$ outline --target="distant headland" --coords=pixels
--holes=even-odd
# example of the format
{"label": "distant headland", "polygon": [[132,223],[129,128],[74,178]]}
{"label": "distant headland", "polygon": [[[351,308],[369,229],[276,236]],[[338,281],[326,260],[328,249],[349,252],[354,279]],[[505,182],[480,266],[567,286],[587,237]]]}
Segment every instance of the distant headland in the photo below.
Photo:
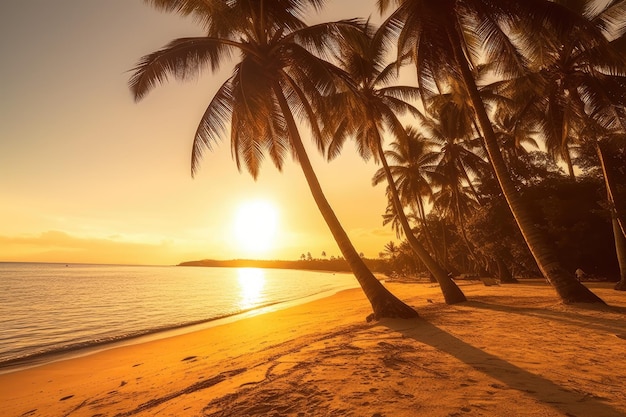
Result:
{"label": "distant headland", "polygon": [[[208,259],[182,262],[177,265],[179,266],[222,267],[247,268],[263,268],[286,269],[311,270],[337,272],[351,272],[350,268],[346,260],[341,258],[336,258],[332,259],[313,259],[291,260],[256,260],[246,259],[224,260],[216,260]],[[384,273],[385,269],[385,264],[383,260],[379,259],[365,259],[364,260],[372,272]]]}

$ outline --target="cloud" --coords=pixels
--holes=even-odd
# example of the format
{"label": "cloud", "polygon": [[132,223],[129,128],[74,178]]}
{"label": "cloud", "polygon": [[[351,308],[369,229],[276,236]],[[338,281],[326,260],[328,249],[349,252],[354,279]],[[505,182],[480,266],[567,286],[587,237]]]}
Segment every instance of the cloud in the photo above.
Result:
{"label": "cloud", "polygon": [[368,229],[362,228],[354,229],[350,230],[349,235],[352,237],[361,239],[364,238],[369,238],[378,239],[382,238],[389,239],[395,239],[395,233],[389,228],[382,228],[369,228]]}
{"label": "cloud", "polygon": [[176,245],[171,241],[164,241],[156,243],[136,242],[125,239],[120,236],[112,236],[107,238],[75,236],[65,232],[56,230],[50,230],[37,235],[0,236],[0,253],[3,261],[40,262],[85,263],[114,263],[137,264],[172,264],[182,261],[180,252],[176,251]]}

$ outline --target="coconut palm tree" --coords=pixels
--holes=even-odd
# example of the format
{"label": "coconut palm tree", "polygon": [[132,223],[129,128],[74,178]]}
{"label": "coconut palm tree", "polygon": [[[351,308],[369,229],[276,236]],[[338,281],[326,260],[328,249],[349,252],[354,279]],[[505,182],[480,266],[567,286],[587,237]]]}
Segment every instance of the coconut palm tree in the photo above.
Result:
{"label": "coconut palm tree", "polygon": [[[543,105],[550,112],[546,118],[547,143],[561,142],[561,151],[568,157],[568,145],[574,139],[579,142],[590,140],[594,142],[604,176],[608,201],[612,207],[612,219],[615,241],[623,282],[626,278],[626,230],[623,218],[615,208],[619,201],[613,197],[615,192],[611,175],[612,154],[620,147],[614,144],[623,141],[626,134],[626,61],[623,56],[626,51],[626,0],[612,0],[601,3],[588,1],[554,0],[582,16],[588,18],[609,43],[617,49],[605,48],[602,42],[589,48],[582,48],[575,38],[571,38],[556,47],[553,57],[541,72],[551,93],[547,95]],[[566,158],[572,176],[571,161]],[[626,284],[619,284],[617,289],[626,288]]]}
{"label": "coconut palm tree", "polygon": [[[617,258],[620,271],[620,281],[616,284],[615,290],[626,291],[626,235],[620,223],[620,217],[623,217],[623,212],[626,206],[626,191],[619,189],[616,183],[620,179],[621,184],[619,184],[622,188],[626,188],[626,169],[623,164],[620,164],[618,158],[616,158],[617,150],[616,140],[610,140],[610,138],[603,138],[596,141],[596,148],[601,164],[607,190],[607,199],[609,203]],[[621,152],[626,154],[626,148],[624,144],[626,136],[623,132],[619,137],[621,144]]]}
{"label": "coconut palm tree", "polygon": [[[431,96],[425,104],[426,110],[431,117],[421,117],[420,121],[425,134],[438,144],[438,151],[431,154],[430,178],[432,185],[438,190],[433,194],[434,208],[442,221],[446,221],[453,225],[467,249],[469,257],[478,268],[483,275],[490,275],[482,265],[487,261],[479,259],[477,248],[470,241],[466,233],[465,219],[482,204],[482,196],[476,191],[475,183],[479,178],[492,175],[490,165],[485,161],[486,153],[479,137],[480,132],[473,119],[473,113],[465,88],[458,80],[449,80],[446,84],[437,84],[438,94]],[[493,100],[489,91],[480,93]]]}
{"label": "coconut palm tree", "polygon": [[[429,162],[430,152],[435,145],[426,138],[413,127],[409,126],[405,130],[406,134],[389,143],[389,149],[385,151],[385,157],[393,177],[395,186],[403,207],[408,207],[419,221],[420,227],[433,254],[440,264],[443,264],[438,254],[437,248],[434,244],[426,220],[426,204],[432,195],[432,191],[427,174],[424,170],[424,166]],[[375,172],[371,182],[375,186],[386,181],[387,177],[383,167]]]}
{"label": "coconut palm tree", "polygon": [[538,143],[532,136],[535,132],[534,124],[531,119],[523,116],[525,105],[522,109],[518,109],[506,107],[500,107],[495,110],[493,117],[493,126],[506,164],[510,171],[514,173],[514,177],[521,183],[528,183],[532,177],[532,173],[528,169],[527,165],[521,161],[529,159],[529,149],[539,149]]}
{"label": "coconut palm tree", "polygon": [[[380,12],[386,11],[393,3],[398,6],[386,22],[398,36],[398,56],[412,54],[417,70],[417,77],[422,96],[426,99],[436,93],[436,86],[451,79],[456,80],[461,79],[469,96],[489,157],[499,184],[524,238],[545,278],[553,285],[557,293],[565,303],[579,302],[604,303],[601,299],[576,280],[572,272],[566,270],[558,260],[550,243],[533,222],[527,207],[511,178],[503,158],[490,120],[476,83],[474,70],[482,60],[491,63],[494,76],[520,77],[527,69],[527,60],[544,51],[537,47],[537,33],[541,33],[544,24],[567,25],[576,36],[587,31],[589,25],[562,7],[544,0],[528,0],[521,2],[490,0],[440,0],[436,1],[418,0],[378,0]],[[594,36],[584,38],[599,42]],[[506,33],[515,34],[514,40]],[[522,31],[520,22],[525,23]],[[523,55],[519,47],[524,47]]]}
{"label": "coconut palm tree", "polygon": [[215,0],[145,0],[159,9],[193,17],[203,26],[206,36],[176,39],[162,49],[145,56],[139,61],[130,80],[130,87],[136,100],[140,100],[156,85],[164,82],[169,76],[185,80],[207,66],[216,71],[236,54],[240,54],[233,73],[221,86],[211,100],[198,126],[193,143],[192,160],[192,174],[196,172],[203,150],[209,149],[230,130],[231,149],[238,167],[244,166],[256,179],[263,157],[267,154],[279,171],[289,153],[299,162],[314,199],[332,234],[373,308],[373,318],[388,317],[416,317],[417,313],[390,293],[371,273],[353,246],[323,193],[302,141],[297,121],[306,122],[319,149],[323,151],[326,143],[320,124],[323,119],[322,96],[336,92],[341,72],[326,59],[327,52],[337,47],[342,37],[361,30],[352,22],[339,22],[308,26],[302,21],[308,9],[322,7],[322,0],[288,0],[280,1],[234,0],[226,2]]}
{"label": "coconut palm tree", "polygon": [[337,96],[332,101],[332,105],[353,110],[346,112],[335,128],[333,134],[334,139],[329,148],[329,158],[336,156],[347,138],[354,137],[362,157],[367,160],[371,156],[382,164],[388,186],[388,195],[408,243],[415,253],[439,283],[446,303],[450,304],[466,301],[464,294],[441,265],[438,264],[414,235],[406,217],[391,170],[385,157],[383,146],[385,129],[395,137],[404,137],[406,133],[403,125],[398,117],[398,113],[420,114],[410,101],[419,97],[419,90],[414,87],[393,85],[389,84],[397,73],[398,62],[386,63],[387,47],[390,34],[387,27],[382,27],[377,30],[367,25],[361,38],[353,38],[348,48],[342,49],[340,59],[342,68],[351,76],[355,88]]}
{"label": "coconut palm tree", "polygon": [[[619,75],[618,68],[623,65],[623,57],[605,48],[599,48],[594,45],[582,45],[577,36],[559,36],[559,42],[552,42],[553,47],[550,54],[543,55],[546,59],[539,73],[545,79],[541,94],[537,98],[542,102],[545,113],[544,128],[546,146],[549,152],[566,162],[571,179],[575,177],[571,155],[571,149],[580,139],[580,130],[584,128],[586,114],[589,110],[588,106],[596,107],[600,106],[609,107],[615,90],[615,77],[624,76],[624,70]],[[567,7],[580,16],[584,16],[609,40],[614,40],[625,32],[623,26],[626,19],[626,3],[622,0],[611,0],[606,2],[571,0],[552,0]]]}

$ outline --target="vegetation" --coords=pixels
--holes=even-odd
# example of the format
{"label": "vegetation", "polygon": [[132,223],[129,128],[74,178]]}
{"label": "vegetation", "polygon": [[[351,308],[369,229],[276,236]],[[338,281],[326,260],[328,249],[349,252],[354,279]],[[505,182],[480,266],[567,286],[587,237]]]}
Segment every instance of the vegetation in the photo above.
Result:
{"label": "vegetation", "polygon": [[[504,282],[515,282],[515,277],[542,274],[563,302],[604,302],[576,279],[574,269],[581,268],[590,275],[619,280],[616,290],[626,287],[626,1],[527,0],[519,3],[494,0],[378,0],[379,12],[390,13],[380,29],[358,19],[307,26],[303,19],[306,9],[322,7],[324,0],[248,1],[146,0],[157,8],[195,17],[208,36],[176,40],[140,61],[130,83],[137,100],[170,75],[184,80],[206,65],[215,71],[236,53],[240,54],[232,75],[212,98],[195,136],[191,171],[196,172],[202,152],[230,131],[234,159],[255,177],[266,153],[279,170],[287,154],[292,154],[300,164],[316,202],[345,259],[371,302],[375,317],[413,317],[416,313],[389,293],[373,276],[371,268],[354,248],[325,198],[300,138],[306,128],[321,153],[331,159],[341,154],[344,140],[355,139],[360,155],[383,164],[372,183],[385,183],[389,205],[383,217],[404,241],[398,245],[390,241],[382,253],[390,270],[399,275],[426,272],[439,283],[448,303],[465,300],[451,278],[464,273],[494,275]],[[411,86],[393,84],[399,71],[415,71],[418,84]],[[386,62],[390,51],[395,51],[395,62]],[[304,253],[300,264],[314,261]]]}
{"label": "vegetation", "polygon": [[451,304],[467,301],[463,293],[444,269],[429,253],[413,234],[404,211],[391,170],[387,162],[383,148],[383,136],[386,129],[395,137],[406,137],[406,132],[397,114],[402,110],[416,114],[420,113],[408,100],[419,98],[419,89],[408,86],[387,86],[396,70],[397,62],[385,63],[387,37],[391,35],[384,25],[376,31],[368,25],[364,29],[363,37],[350,43],[350,47],[341,51],[340,58],[343,68],[351,77],[356,87],[331,97],[331,107],[352,109],[345,117],[335,119],[336,127],[333,126],[333,141],[330,146],[329,157],[334,157],[339,151],[344,140],[350,136],[354,136],[362,157],[367,159],[371,156],[382,163],[392,210],[409,245],[414,253],[427,268],[439,284],[447,304]]}
{"label": "vegetation", "polygon": [[[343,258],[324,259],[314,258],[304,260],[248,260],[244,259],[230,260],[214,260],[208,259],[196,261],[188,261],[180,263],[179,266],[226,267],[245,268],[263,268],[286,269],[307,270],[337,272],[351,272],[349,263]],[[387,263],[382,259],[370,259],[364,258],[363,260],[370,270],[375,273],[387,274],[389,271]]]}
{"label": "vegetation", "polygon": [[374,276],[362,260],[326,199],[302,142],[298,119],[309,126],[309,132],[320,151],[325,152],[331,132],[324,129],[323,121],[333,119],[324,105],[324,97],[348,87],[350,80],[326,58],[332,50],[343,47],[361,28],[353,22],[338,22],[307,26],[302,19],[307,9],[321,6],[317,0],[288,0],[277,2],[249,0],[200,2],[191,0],[151,0],[151,4],[158,8],[194,17],[204,26],[207,36],[174,40],[163,49],[143,57],[135,69],[129,84],[136,99],[140,99],[157,84],[172,76],[184,80],[206,65],[215,71],[221,67],[235,54],[239,54],[241,60],[235,65],[233,73],[219,89],[210,102],[201,120],[194,139],[192,158],[192,174],[197,169],[202,152],[224,137],[229,126],[232,150],[238,167],[244,166],[255,179],[266,153],[279,171],[289,153],[299,162],[314,199],[336,242],[371,304],[374,318],[387,317],[416,317],[417,313],[390,293]]}

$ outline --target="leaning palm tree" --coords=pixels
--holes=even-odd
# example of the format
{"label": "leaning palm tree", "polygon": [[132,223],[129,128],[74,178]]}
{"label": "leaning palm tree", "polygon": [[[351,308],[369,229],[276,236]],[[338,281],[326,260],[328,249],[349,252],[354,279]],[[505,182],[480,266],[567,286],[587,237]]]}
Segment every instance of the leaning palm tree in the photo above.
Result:
{"label": "leaning palm tree", "polygon": [[[616,149],[619,145],[610,136],[601,139],[596,142],[596,148],[601,164],[607,190],[607,199],[609,203],[615,244],[616,253],[620,270],[620,281],[616,284],[615,290],[626,291],[626,235],[620,221],[624,214],[626,194],[623,190],[626,186],[624,179],[626,175],[624,166],[618,162],[617,153]],[[618,136],[622,153],[626,153],[624,146],[624,140],[626,136],[623,132]],[[621,178],[621,191],[616,183]]]}
{"label": "leaning palm tree", "polygon": [[620,271],[620,280],[615,287],[616,290],[626,291],[626,233],[624,227],[626,215],[626,168],[623,162],[626,155],[626,131],[622,129],[615,129],[611,131],[597,122],[597,118],[592,114],[590,120],[585,127],[586,131],[584,137],[591,138],[598,157],[604,180],[611,219],[617,258]]}
{"label": "leaning palm tree", "polygon": [[[415,218],[419,220],[419,225],[428,246],[438,263],[447,268],[445,259],[440,256],[439,248],[434,243],[427,220],[426,205],[432,194],[432,190],[424,168],[428,161],[434,144],[427,139],[413,127],[409,126],[405,129],[406,135],[401,136],[389,144],[389,149],[385,151],[385,158],[391,172],[398,195],[403,207],[407,207]],[[376,171],[372,179],[372,184],[375,186],[387,181],[386,169],[382,168]],[[393,219],[397,217],[393,208],[393,204],[390,200],[386,213]],[[384,220],[384,225],[390,222]]]}
{"label": "leaning palm tree", "polygon": [[[385,22],[398,34],[398,57],[411,53],[416,65],[418,82],[422,97],[426,99],[436,93],[437,85],[461,78],[468,94],[496,177],[520,230],[544,277],[553,285],[559,296],[565,303],[579,302],[604,303],[601,299],[576,280],[572,272],[566,270],[557,259],[554,249],[532,220],[530,212],[510,176],[502,155],[490,120],[475,79],[475,70],[481,59],[492,64],[493,75],[499,76],[518,77],[526,71],[528,58],[543,51],[536,47],[537,39],[533,38],[545,24],[568,25],[574,35],[581,35],[589,29],[587,23],[562,7],[544,0],[527,0],[520,2],[493,0],[378,0],[380,12],[386,11],[393,4],[399,6]],[[601,36],[589,36],[584,39],[590,42],[606,42]],[[509,32],[515,34],[514,40],[508,36]],[[520,30],[520,22],[524,23],[524,30]],[[525,47],[523,55],[519,46]]]}
{"label": "leaning palm tree", "polygon": [[521,161],[529,159],[529,149],[539,149],[539,145],[533,136],[536,132],[535,126],[532,120],[522,115],[529,106],[524,105],[521,109],[501,106],[494,111],[493,118],[493,127],[498,139],[505,162],[510,171],[514,172],[516,177],[520,180],[525,181],[529,181],[531,174],[527,166]]}
{"label": "leaning palm tree", "polygon": [[372,274],[356,251],[324,195],[311,164],[300,135],[297,119],[307,123],[319,149],[324,151],[325,141],[320,124],[323,119],[321,104],[323,95],[336,92],[341,72],[325,58],[343,37],[361,29],[352,22],[339,22],[307,26],[302,19],[309,7],[320,8],[323,0],[286,0],[278,2],[250,0],[219,1],[215,0],[145,0],[159,9],[194,17],[204,28],[206,36],[176,39],[162,49],[143,57],[135,68],[129,86],[138,101],[155,86],[171,76],[184,80],[197,73],[205,65],[216,71],[237,52],[240,57],[232,74],[221,86],[213,97],[200,121],[193,143],[192,160],[192,174],[196,173],[203,151],[224,137],[229,127],[232,152],[238,167],[244,166],[256,179],[263,158],[267,153],[279,171],[289,153],[299,162],[318,208],[373,308],[373,318],[388,317],[416,317],[417,313],[390,293]]}
{"label": "leaning palm tree", "polygon": [[403,125],[398,118],[398,112],[420,114],[410,101],[418,97],[419,90],[414,87],[393,85],[389,84],[397,72],[397,62],[386,63],[387,47],[389,40],[389,29],[383,26],[377,30],[368,25],[364,28],[363,37],[353,38],[349,48],[342,49],[340,59],[343,68],[352,78],[355,88],[338,95],[332,101],[335,106],[341,104],[354,111],[345,113],[344,117],[333,130],[334,139],[329,150],[329,158],[337,155],[344,141],[351,136],[355,138],[362,157],[366,159],[372,156],[382,164],[388,186],[388,195],[405,237],[411,248],[439,283],[446,303],[451,304],[466,301],[464,294],[441,265],[437,263],[415,236],[406,217],[391,170],[385,157],[383,146],[385,129],[397,137],[403,137],[406,133]]}
{"label": "leaning palm tree", "polygon": [[[431,153],[431,164],[425,168],[430,171],[431,186],[437,190],[433,195],[434,208],[441,218],[449,221],[455,226],[467,248],[469,256],[478,267],[482,269],[475,248],[468,239],[465,226],[465,220],[477,207],[481,199],[473,184],[473,179],[487,171],[487,164],[484,158],[479,139],[473,137],[473,126],[463,105],[456,105],[458,94],[439,94],[430,101],[437,104],[428,106],[429,111],[433,114],[432,118],[423,117],[420,119],[423,129],[430,140],[438,145],[437,151]],[[481,270],[483,274],[487,271]]]}
{"label": "leaning palm tree", "polygon": [[[572,0],[553,0],[581,15],[585,15],[611,45],[621,49],[622,54],[602,48],[602,44],[588,48],[581,47],[573,38],[557,46],[555,54],[542,73],[553,93],[548,95],[545,107],[562,117],[546,117],[547,132],[557,132],[557,139],[561,140],[563,153],[567,156],[570,136],[581,142],[591,139],[594,143],[603,173],[607,192],[607,198],[612,208],[612,220],[616,247],[623,283],[626,279],[626,230],[623,218],[615,208],[621,203],[614,195],[611,162],[613,155],[619,147],[614,145],[619,142],[623,144],[626,133],[626,62],[624,56],[626,37],[626,0],[611,0],[603,2]],[[617,288],[626,288],[626,284],[620,284]],[[570,131],[574,132],[578,135],[569,135]]]}

